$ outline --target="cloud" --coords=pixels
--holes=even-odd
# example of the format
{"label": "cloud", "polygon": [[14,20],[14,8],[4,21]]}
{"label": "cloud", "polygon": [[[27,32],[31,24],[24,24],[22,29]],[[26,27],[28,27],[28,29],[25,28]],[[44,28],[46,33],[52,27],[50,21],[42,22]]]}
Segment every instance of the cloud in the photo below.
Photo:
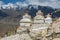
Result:
{"label": "cloud", "polygon": [[45,6],[49,6],[55,8],[60,8],[60,1],[58,0],[26,0],[22,2],[17,2],[14,4],[12,3],[4,4],[4,2],[0,1],[0,7],[2,4],[4,8],[8,7],[9,9],[9,7],[14,8],[16,8],[18,5],[20,8],[28,6],[29,4],[36,5]]}
{"label": "cloud", "polygon": [[5,2],[0,1],[0,10],[1,8],[4,3]]}
{"label": "cloud", "polygon": [[18,6],[19,6],[19,9],[23,8],[27,8],[28,4],[25,2],[18,2],[14,3]]}
{"label": "cloud", "polygon": [[22,6],[27,6],[29,5],[25,2],[16,2],[17,5]]}
{"label": "cloud", "polygon": [[50,6],[54,8],[60,8],[59,5],[60,7],[60,1],[58,0],[27,0],[25,1],[29,3],[27,4],[30,4],[35,5],[33,4],[37,5],[48,6]]}
{"label": "cloud", "polygon": [[4,3],[5,2],[0,1],[0,8]]}
{"label": "cloud", "polygon": [[4,2],[0,1],[0,5],[4,4]]}

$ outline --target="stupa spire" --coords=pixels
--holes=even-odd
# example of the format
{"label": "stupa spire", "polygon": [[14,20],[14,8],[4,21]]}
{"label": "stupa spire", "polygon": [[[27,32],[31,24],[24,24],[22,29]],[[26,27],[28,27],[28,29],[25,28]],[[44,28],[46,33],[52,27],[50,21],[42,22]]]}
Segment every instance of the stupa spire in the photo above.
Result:
{"label": "stupa spire", "polygon": [[35,14],[38,15],[42,15],[43,14],[41,10],[40,10]]}
{"label": "stupa spire", "polygon": [[49,14],[48,12],[47,17],[51,17],[50,12]]}
{"label": "stupa spire", "polygon": [[41,10],[40,10],[35,14],[37,15],[33,18],[36,19],[44,19],[44,18],[43,14]]}

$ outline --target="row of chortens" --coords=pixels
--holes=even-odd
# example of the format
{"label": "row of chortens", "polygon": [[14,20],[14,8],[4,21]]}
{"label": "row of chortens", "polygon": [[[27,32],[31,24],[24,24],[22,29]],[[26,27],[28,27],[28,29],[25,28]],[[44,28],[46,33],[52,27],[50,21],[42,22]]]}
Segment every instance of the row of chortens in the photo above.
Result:
{"label": "row of chortens", "polygon": [[60,40],[60,18],[55,21],[53,21],[53,17],[52,19],[50,14],[47,14],[46,18],[44,17],[42,12],[41,11],[40,9],[36,14],[36,15],[32,20],[31,16],[26,13],[20,21],[20,25],[17,29],[17,31],[15,35],[14,34],[12,38],[12,35],[9,37],[2,38],[1,40],[5,40],[3,39],[8,40]]}

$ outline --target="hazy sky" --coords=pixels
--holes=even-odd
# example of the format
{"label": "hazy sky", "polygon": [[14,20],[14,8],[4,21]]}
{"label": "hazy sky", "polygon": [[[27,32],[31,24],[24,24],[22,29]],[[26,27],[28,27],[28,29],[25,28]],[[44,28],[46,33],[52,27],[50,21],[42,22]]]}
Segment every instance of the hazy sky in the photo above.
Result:
{"label": "hazy sky", "polygon": [[[3,3],[18,3],[20,4],[21,2],[22,6],[24,4],[28,5],[29,4],[36,5],[49,6],[56,8],[60,8],[60,0],[0,0],[0,4]],[[20,3],[19,3],[19,2],[20,2]]]}

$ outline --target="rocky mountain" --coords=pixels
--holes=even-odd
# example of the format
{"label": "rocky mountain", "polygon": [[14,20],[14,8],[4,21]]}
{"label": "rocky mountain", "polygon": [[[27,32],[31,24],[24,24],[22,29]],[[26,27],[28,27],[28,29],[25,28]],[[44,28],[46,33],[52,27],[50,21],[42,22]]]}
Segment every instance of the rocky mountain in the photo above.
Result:
{"label": "rocky mountain", "polygon": [[[2,34],[6,33],[7,30],[10,31],[17,29],[15,28],[19,26],[19,22],[22,17],[22,15],[26,14],[24,13],[29,13],[32,17],[33,18],[36,14],[37,11],[40,10],[42,11],[44,16],[48,14],[48,13],[52,13],[54,10],[55,12],[55,9],[47,6],[43,6],[35,5],[30,5],[20,8],[19,6],[15,9],[12,8],[8,9],[2,9],[4,8],[0,9],[0,31],[1,29],[0,33]],[[53,17],[60,17],[60,11],[56,12],[58,13],[53,13],[52,16]]]}
{"label": "rocky mountain", "polygon": [[10,21],[8,20],[15,22],[19,21],[22,17],[22,15],[24,15],[26,13],[30,14],[32,17],[33,18],[36,14],[37,11],[40,10],[42,11],[44,16],[48,14],[49,13],[54,13],[50,15],[53,15],[51,16],[55,18],[56,17],[60,17],[60,11],[59,11],[55,13],[54,12],[55,10],[59,10],[58,9],[54,9],[54,8],[48,6],[44,6],[34,5],[30,5],[20,8],[18,5],[18,8],[14,9],[13,8],[7,9],[3,9],[3,7],[0,11],[0,21],[2,19],[3,20]]}

